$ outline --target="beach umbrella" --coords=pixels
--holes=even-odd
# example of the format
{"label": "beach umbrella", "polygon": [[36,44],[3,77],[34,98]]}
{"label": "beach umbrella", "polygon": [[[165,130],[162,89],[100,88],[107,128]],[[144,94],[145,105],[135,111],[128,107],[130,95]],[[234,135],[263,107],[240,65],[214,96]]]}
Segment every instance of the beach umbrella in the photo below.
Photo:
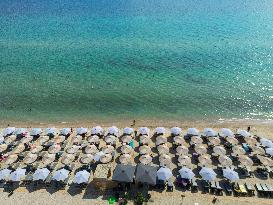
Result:
{"label": "beach umbrella", "polygon": [[30,153],[26,155],[23,161],[23,163],[27,164],[31,164],[37,160],[38,156],[37,154]]}
{"label": "beach umbrella", "polygon": [[90,173],[85,170],[83,170],[78,172],[77,172],[74,178],[73,182],[77,184],[87,183],[89,181]]}
{"label": "beach umbrella", "polygon": [[61,150],[61,146],[58,144],[53,144],[53,145],[49,147],[48,152],[52,154],[56,154],[57,153]]}
{"label": "beach umbrella", "polygon": [[262,155],[257,155],[257,157],[264,166],[268,166],[272,167],[273,165],[273,160],[267,157],[261,156]]}
{"label": "beach umbrella", "polygon": [[92,162],[93,161],[93,157],[95,157],[91,154],[85,154],[80,158],[80,162],[84,164],[87,164]]}
{"label": "beach umbrella", "polygon": [[160,144],[157,148],[157,149],[159,153],[160,154],[165,154],[169,153],[169,147],[165,144],[161,145]]}
{"label": "beach umbrella", "polygon": [[121,137],[121,141],[124,143],[129,143],[132,139],[133,138],[129,135],[125,135]]}
{"label": "beach umbrella", "polygon": [[112,159],[112,155],[110,154],[105,154],[100,157],[100,162],[103,163],[109,163]]}
{"label": "beach umbrella", "polygon": [[249,137],[252,135],[250,133],[245,130],[238,129],[237,134],[242,136],[245,137]]}
{"label": "beach umbrella", "polygon": [[43,146],[36,144],[34,144],[30,146],[30,152],[34,154],[37,153],[38,153],[43,150]]}
{"label": "beach umbrella", "polygon": [[227,128],[222,128],[221,131],[221,136],[226,137],[234,137],[234,133],[229,129]]}
{"label": "beach umbrella", "polygon": [[159,127],[155,128],[155,134],[165,134],[166,131],[164,127]]}
{"label": "beach umbrella", "polygon": [[163,154],[159,156],[159,161],[161,166],[167,166],[171,164],[171,157],[170,156],[166,154]]}
{"label": "beach umbrella", "polygon": [[181,134],[182,130],[181,128],[177,127],[172,127],[171,130],[170,130],[172,135],[176,136]]}
{"label": "beach umbrella", "polygon": [[266,148],[265,150],[267,154],[271,155],[272,157],[273,155],[273,148]]}
{"label": "beach umbrella", "polygon": [[179,136],[175,136],[173,139],[175,143],[182,145],[184,142],[184,141],[183,137]]}
{"label": "beach umbrella", "polygon": [[20,144],[16,147],[15,148],[13,151],[14,154],[18,154],[24,151],[25,149],[25,145],[22,143]]}
{"label": "beach umbrella", "polygon": [[156,145],[158,145],[162,144],[167,143],[167,138],[161,135],[157,137],[156,140]]}
{"label": "beach umbrella", "polygon": [[140,154],[147,154],[151,153],[151,147],[150,147],[146,145],[143,145],[139,147],[139,150]]}
{"label": "beach umbrella", "polygon": [[148,145],[151,141],[150,137],[146,135],[141,135],[140,138],[141,143],[145,145]]}
{"label": "beach umbrella", "polygon": [[121,147],[121,151],[123,154],[127,154],[132,152],[133,150],[134,149],[130,146],[128,145],[124,145]]}
{"label": "beach umbrella", "polygon": [[71,154],[73,154],[77,152],[80,148],[80,147],[81,146],[73,145],[66,148],[66,153]]}
{"label": "beach umbrella", "polygon": [[178,146],[176,149],[176,154],[179,155],[184,155],[188,154],[188,150],[189,151],[187,147],[185,146]]}
{"label": "beach umbrella", "polygon": [[57,132],[56,128],[54,127],[50,128],[46,128],[46,129],[45,131],[46,135],[55,135]]}
{"label": "beach umbrella", "polygon": [[220,146],[215,146],[213,149],[214,153],[218,155],[225,155],[226,153],[226,151],[224,147]]}
{"label": "beach umbrella", "polygon": [[89,137],[88,140],[89,143],[99,143],[100,141],[100,139],[98,135],[93,135]]}
{"label": "beach umbrella", "polygon": [[155,185],[156,183],[157,172],[157,168],[153,166],[145,165],[142,164],[138,164],[136,170],[136,182],[144,183],[152,185]]}
{"label": "beach umbrella", "polygon": [[134,131],[134,129],[129,127],[127,127],[123,129],[123,133],[126,135],[131,135]]}
{"label": "beach umbrella", "polygon": [[2,136],[0,136],[0,143],[1,145],[4,141],[6,139]]}
{"label": "beach umbrella", "polygon": [[60,131],[61,135],[67,136],[67,135],[71,133],[71,128],[62,128]]}
{"label": "beach umbrella", "polygon": [[238,173],[231,169],[227,168],[228,169],[223,169],[223,176],[229,180],[231,181],[235,181],[239,180],[239,176]]}
{"label": "beach umbrella", "polygon": [[9,169],[3,169],[1,170],[0,171],[0,180],[8,180],[10,176],[11,170]]}
{"label": "beach umbrella", "polygon": [[202,138],[198,136],[194,136],[191,138],[191,142],[195,144],[202,144],[203,142]]}
{"label": "beach umbrella", "polygon": [[104,140],[105,140],[106,143],[113,144],[117,141],[117,137],[113,135],[109,135],[107,136],[106,136]]}
{"label": "beach umbrella", "polygon": [[272,141],[265,138],[261,138],[263,139],[260,139],[260,142],[264,147],[273,148],[273,144]]}
{"label": "beach umbrella", "polygon": [[125,182],[132,183],[134,179],[135,167],[136,166],[129,165],[117,164],[113,172],[112,180],[114,181],[121,182]]}
{"label": "beach umbrella", "polygon": [[119,158],[120,163],[123,164],[130,164],[132,160],[132,158],[130,154],[122,154]]}
{"label": "beach umbrella", "polygon": [[55,160],[55,154],[46,153],[43,157],[42,160],[43,164],[46,165],[50,164],[51,163]]}
{"label": "beach umbrella", "polygon": [[1,144],[0,147],[0,153],[5,151],[7,149],[8,145],[6,144]]}
{"label": "beach umbrella", "polygon": [[109,127],[108,130],[108,134],[113,135],[118,135],[119,131],[119,129],[115,126],[111,126],[113,127]]}
{"label": "beach umbrella", "polygon": [[217,132],[216,132],[211,128],[205,128],[204,131],[205,136],[208,137],[213,137],[217,136]]}
{"label": "beach umbrella", "polygon": [[195,175],[192,170],[186,167],[181,168],[179,171],[179,175],[180,173],[181,178],[185,179],[189,179],[189,180],[193,179]]}
{"label": "beach umbrella", "polygon": [[212,164],[212,161],[210,155],[206,154],[202,154],[204,155],[200,155],[198,158],[199,162],[201,165],[205,165]]}
{"label": "beach umbrella", "polygon": [[238,140],[234,137],[227,137],[225,140],[231,144],[233,145],[237,145],[239,143]]}
{"label": "beach umbrella", "polygon": [[49,136],[47,135],[45,136],[41,136],[35,141],[41,145],[48,141],[49,140]]}
{"label": "beach umbrella", "polygon": [[16,129],[15,127],[9,127],[5,128],[2,132],[2,135],[5,137],[14,133]]}
{"label": "beach umbrella", "polygon": [[27,143],[33,140],[33,136],[29,135],[25,135],[25,137],[24,135],[20,141],[22,143]]}
{"label": "beach umbrella", "polygon": [[76,143],[77,144],[81,144],[82,142],[83,137],[81,135],[77,135],[72,139],[72,143],[75,144]]}
{"label": "beach umbrella", "polygon": [[258,143],[256,139],[253,137],[245,137],[244,139],[247,144],[250,145],[254,145]]}
{"label": "beach umbrella", "polygon": [[204,145],[198,145],[200,146],[195,146],[195,152],[201,155],[206,153],[207,151],[206,147],[202,146]]}
{"label": "beach umbrella", "polygon": [[5,162],[5,164],[9,165],[14,163],[16,160],[17,162],[18,156],[17,154],[12,154],[8,156]]}
{"label": "beach umbrella", "polygon": [[42,180],[44,181],[48,176],[50,172],[47,168],[40,168],[42,169],[38,169],[34,172],[33,176],[33,180],[35,181],[38,180]]}
{"label": "beach umbrella", "polygon": [[187,135],[190,135],[195,136],[199,135],[199,130],[198,130],[195,128],[189,128],[187,131]]}
{"label": "beach umbrella", "polygon": [[88,145],[85,149],[85,153],[90,154],[96,154],[98,152],[98,148],[94,145]]}
{"label": "beach umbrella", "polygon": [[28,130],[25,128],[18,128],[17,130],[16,128],[15,134],[18,135],[24,135],[28,133]]}
{"label": "beach umbrella", "polygon": [[180,155],[178,158],[178,162],[181,163],[179,164],[183,166],[184,164],[186,166],[191,164],[191,158],[189,156],[185,155]]}
{"label": "beach umbrella", "polygon": [[58,144],[64,142],[66,138],[65,137],[64,135],[58,135],[60,136],[55,136],[53,140],[54,142],[54,143]]}
{"label": "beach umbrella", "polygon": [[53,176],[53,179],[57,181],[63,181],[67,179],[69,174],[69,171],[63,168],[61,169],[56,171]]}
{"label": "beach umbrella", "polygon": [[110,145],[107,145],[102,148],[102,152],[106,154],[112,153],[115,149],[114,147]]}
{"label": "beach umbrella", "polygon": [[149,135],[150,129],[146,127],[140,127],[138,130],[138,132],[142,135]]}
{"label": "beach umbrella", "polygon": [[232,150],[234,154],[240,155],[245,154],[245,150],[240,146],[236,146],[232,147]]}
{"label": "beach umbrella", "polygon": [[19,168],[18,167],[15,171],[10,174],[10,180],[16,182],[21,181],[24,177],[25,179],[26,173],[26,169]]}
{"label": "beach umbrella", "polygon": [[94,159],[96,162],[100,161],[100,158],[104,155],[106,154],[101,151],[99,152],[98,152],[94,155]]}
{"label": "beach umbrella", "polygon": [[157,172],[157,176],[158,180],[161,180],[166,181],[170,179],[173,175],[171,170],[169,168],[165,167],[161,167]]}
{"label": "beach umbrella", "polygon": [[146,165],[152,162],[152,157],[149,155],[142,155],[139,159],[139,162],[140,160],[141,164],[145,164]]}
{"label": "beach umbrella", "polygon": [[252,166],[253,164],[253,162],[248,156],[244,155],[240,155],[239,157],[238,155],[238,160],[239,160],[241,165],[246,166]]}
{"label": "beach umbrella", "polygon": [[42,133],[42,129],[40,128],[33,128],[30,133],[30,135],[37,136],[35,135],[40,135]]}
{"label": "beach umbrella", "polygon": [[207,181],[211,181],[215,180],[216,176],[216,174],[213,170],[213,169],[205,167],[203,167],[199,173],[201,176],[203,180]]}
{"label": "beach umbrella", "polygon": [[261,147],[255,146],[253,146],[251,147],[252,151],[253,154],[257,154],[264,155],[265,154],[265,150]]}
{"label": "beach umbrella", "polygon": [[76,131],[77,135],[82,135],[87,133],[88,131],[88,129],[87,128],[79,127],[81,128],[77,128]]}
{"label": "beach umbrella", "polygon": [[228,157],[225,155],[220,155],[218,159],[221,165],[226,167],[231,166],[232,166],[232,160]]}
{"label": "beach umbrella", "polygon": [[74,161],[75,157],[73,154],[65,154],[62,158],[61,162],[66,165],[68,165],[72,163]]}
{"label": "beach umbrella", "polygon": [[214,145],[220,145],[221,141],[218,137],[209,137],[209,142]]}
{"label": "beach umbrella", "polygon": [[17,139],[16,135],[11,135],[7,137],[5,137],[4,142],[7,144],[9,144],[13,142]]}
{"label": "beach umbrella", "polygon": [[91,129],[91,134],[94,135],[102,135],[103,134],[103,130],[102,127],[98,126],[94,127]]}

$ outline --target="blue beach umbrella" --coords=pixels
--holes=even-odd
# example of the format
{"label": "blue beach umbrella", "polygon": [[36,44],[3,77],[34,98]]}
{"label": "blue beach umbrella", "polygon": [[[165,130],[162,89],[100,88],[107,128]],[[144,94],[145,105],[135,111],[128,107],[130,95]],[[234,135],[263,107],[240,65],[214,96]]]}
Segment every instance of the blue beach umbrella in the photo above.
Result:
{"label": "blue beach umbrella", "polygon": [[160,180],[166,181],[166,180],[170,179],[173,175],[170,169],[165,167],[161,167],[157,172],[157,178]]}
{"label": "blue beach umbrella", "polygon": [[235,181],[239,180],[239,176],[238,173],[231,169],[224,169],[223,172],[223,176],[231,181]]}
{"label": "blue beach umbrella", "polygon": [[181,168],[179,171],[179,175],[180,173],[181,178],[185,179],[189,179],[189,180],[193,179],[195,175],[192,171],[192,170],[186,167]]}

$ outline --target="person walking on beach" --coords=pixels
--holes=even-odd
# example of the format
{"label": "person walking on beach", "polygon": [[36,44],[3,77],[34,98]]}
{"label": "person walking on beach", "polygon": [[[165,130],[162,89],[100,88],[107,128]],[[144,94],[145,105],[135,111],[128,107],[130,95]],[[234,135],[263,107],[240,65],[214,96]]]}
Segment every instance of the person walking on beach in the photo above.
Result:
{"label": "person walking on beach", "polygon": [[250,132],[250,128],[251,130],[250,126],[248,126],[247,131],[248,132]]}

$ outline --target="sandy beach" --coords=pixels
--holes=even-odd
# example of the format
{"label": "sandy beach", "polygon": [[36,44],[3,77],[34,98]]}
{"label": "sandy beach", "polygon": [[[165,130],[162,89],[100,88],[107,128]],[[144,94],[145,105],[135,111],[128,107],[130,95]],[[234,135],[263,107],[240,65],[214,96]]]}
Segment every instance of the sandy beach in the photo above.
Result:
{"label": "sandy beach", "polygon": [[[62,204],[64,203],[68,205],[77,204],[108,204],[107,198],[113,193],[94,190],[94,188],[88,186],[86,190],[72,189],[68,187],[64,190],[44,189],[36,190],[33,188],[27,188],[21,187],[15,190],[12,195],[6,192],[2,189],[0,189],[0,196],[3,203],[8,205],[16,203],[17,204]],[[208,126],[218,131],[224,127],[232,129],[235,133],[238,128],[245,129],[249,126],[251,127],[251,133],[260,136],[265,136],[270,139],[273,139],[272,129],[273,130],[273,121],[245,121],[241,120],[235,121],[201,122],[199,121],[193,122],[165,121],[145,120],[137,120],[134,128],[136,129],[141,126],[147,126],[152,129],[158,126],[165,126],[167,129],[173,126],[178,126],[183,128],[184,134],[189,127],[196,127],[201,131]],[[150,191],[151,199],[147,204],[171,204],[191,204],[195,205],[202,204],[212,204],[212,202],[214,195],[201,193],[201,190],[197,193],[192,193],[188,191],[175,190],[171,193],[165,191],[161,192],[157,191]],[[96,125],[100,125],[105,128],[114,125],[118,126],[120,129],[127,126],[131,126],[132,120],[127,121],[113,122],[75,122],[43,123],[32,124],[26,123],[11,123],[12,126],[29,128],[38,127],[44,128],[54,126],[57,128],[70,127],[76,128],[79,127],[91,127]],[[252,203],[253,204],[272,204],[272,199],[258,198],[257,196],[253,197],[242,197],[226,196],[224,193],[224,196],[217,196],[217,200],[216,204],[221,204],[226,205],[230,204],[241,205]],[[246,182],[254,183],[263,181],[256,178],[243,179],[242,182]],[[273,180],[270,178],[265,182],[273,184]],[[4,129],[5,123],[0,124]],[[174,165],[172,169],[177,168]],[[133,202],[129,202],[129,204],[133,204]]]}

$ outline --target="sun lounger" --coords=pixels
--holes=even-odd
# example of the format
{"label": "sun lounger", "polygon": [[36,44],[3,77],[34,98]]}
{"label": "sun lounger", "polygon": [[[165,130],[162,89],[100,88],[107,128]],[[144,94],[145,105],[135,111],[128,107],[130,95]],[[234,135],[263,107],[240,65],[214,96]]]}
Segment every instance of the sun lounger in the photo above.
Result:
{"label": "sun lounger", "polygon": [[210,193],[213,194],[215,193],[216,189],[216,185],[214,181],[212,182],[210,182]]}
{"label": "sun lounger", "polygon": [[215,181],[216,189],[216,194],[219,195],[223,195],[223,191],[222,193],[223,190],[218,181],[216,183]]}
{"label": "sun lounger", "polygon": [[265,184],[269,192],[270,197],[272,197],[273,195],[273,189],[271,185],[269,184]]}
{"label": "sun lounger", "polygon": [[264,195],[264,191],[262,187],[259,183],[256,183],[255,186],[257,190],[258,194],[263,195]]}
{"label": "sun lounger", "polygon": [[266,184],[260,183],[262,184],[260,184],[264,192],[265,197],[266,196],[270,196],[270,192],[267,187]]}
{"label": "sun lounger", "polygon": [[253,186],[251,185],[253,184],[245,183],[245,186],[248,192],[249,196],[254,196],[255,195],[254,192],[255,190]]}
{"label": "sun lounger", "polygon": [[230,183],[225,183],[224,186],[225,192],[226,190],[226,195],[232,195],[232,187]]}
{"label": "sun lounger", "polygon": [[247,195],[247,191],[244,185],[245,184],[239,184],[239,188],[241,192],[242,195]]}
{"label": "sun lounger", "polygon": [[191,191],[193,192],[197,192],[198,190],[198,186],[195,180],[192,179],[191,182]]}
{"label": "sun lounger", "polygon": [[203,188],[205,193],[208,193],[209,191],[209,187],[210,189],[209,183],[207,181],[203,181]]}

